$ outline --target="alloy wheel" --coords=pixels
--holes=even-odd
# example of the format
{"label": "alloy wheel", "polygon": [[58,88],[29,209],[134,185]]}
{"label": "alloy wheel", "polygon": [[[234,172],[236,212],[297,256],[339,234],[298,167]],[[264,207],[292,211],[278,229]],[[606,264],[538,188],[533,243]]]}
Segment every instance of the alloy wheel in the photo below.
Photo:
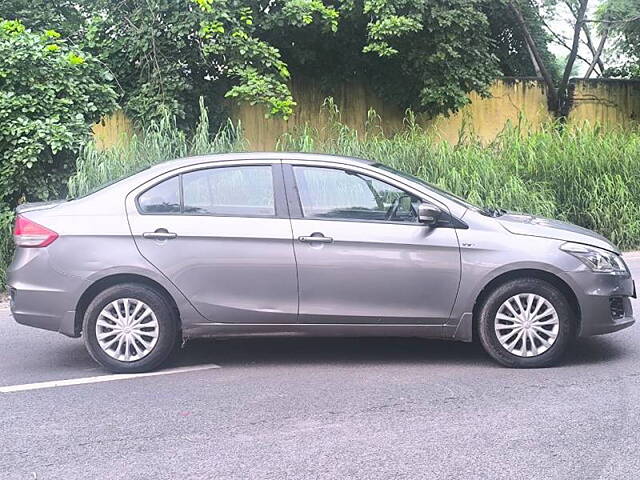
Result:
{"label": "alloy wheel", "polygon": [[558,336],[560,323],[558,315],[552,304],[542,296],[531,293],[522,293],[513,296],[506,300],[498,309],[495,320],[495,333],[501,345],[511,354],[522,357],[534,357],[542,354],[552,347]]}
{"label": "alloy wheel", "polygon": [[149,306],[140,300],[129,298],[122,298],[113,301],[106,305],[99,314],[96,324],[96,337],[99,345],[106,354],[117,360],[125,362],[131,362],[139,360],[150,354],[157,342],[159,334],[159,324],[155,314]]}

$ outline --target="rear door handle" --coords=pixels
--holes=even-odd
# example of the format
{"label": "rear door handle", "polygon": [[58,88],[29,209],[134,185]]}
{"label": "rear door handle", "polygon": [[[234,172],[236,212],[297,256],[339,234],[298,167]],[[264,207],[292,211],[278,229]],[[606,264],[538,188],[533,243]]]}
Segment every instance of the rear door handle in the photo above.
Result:
{"label": "rear door handle", "polygon": [[145,232],[141,235],[145,238],[151,239],[162,240],[173,239],[177,237],[177,234],[173,232],[169,232],[166,228],[160,228],[152,232]]}
{"label": "rear door handle", "polygon": [[316,232],[308,236],[299,236],[298,239],[300,242],[307,243],[315,242],[318,243],[332,243],[334,238],[329,237],[325,237],[322,233]]}

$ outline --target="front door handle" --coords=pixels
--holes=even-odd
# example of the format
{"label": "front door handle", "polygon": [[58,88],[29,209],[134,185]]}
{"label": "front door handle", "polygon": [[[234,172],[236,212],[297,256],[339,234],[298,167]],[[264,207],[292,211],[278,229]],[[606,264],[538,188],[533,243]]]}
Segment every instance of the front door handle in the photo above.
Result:
{"label": "front door handle", "polygon": [[315,232],[309,236],[299,236],[298,239],[300,242],[307,243],[315,242],[318,243],[332,243],[334,238],[329,237],[325,237],[321,232]]}
{"label": "front door handle", "polygon": [[177,233],[170,232],[164,228],[159,228],[152,232],[146,232],[141,235],[145,238],[151,239],[162,240],[173,239],[177,237]]}

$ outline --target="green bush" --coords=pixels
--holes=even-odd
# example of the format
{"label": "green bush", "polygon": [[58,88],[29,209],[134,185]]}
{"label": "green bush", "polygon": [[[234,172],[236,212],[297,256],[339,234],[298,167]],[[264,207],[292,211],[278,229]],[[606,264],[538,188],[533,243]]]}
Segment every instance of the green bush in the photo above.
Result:
{"label": "green bush", "polygon": [[[11,260],[13,252],[13,242],[11,232],[12,232],[13,214],[10,210],[0,210],[0,288],[4,289],[6,278],[6,270]],[[4,292],[0,289],[0,299]]]}
{"label": "green bush", "polygon": [[110,84],[112,79],[106,68],[90,55],[67,43],[53,30],[37,33],[29,31],[18,21],[0,19],[0,208],[3,204],[12,207],[22,200],[45,200],[65,193],[66,180],[71,172],[77,151],[90,137],[92,124],[116,107],[115,101],[116,95]]}

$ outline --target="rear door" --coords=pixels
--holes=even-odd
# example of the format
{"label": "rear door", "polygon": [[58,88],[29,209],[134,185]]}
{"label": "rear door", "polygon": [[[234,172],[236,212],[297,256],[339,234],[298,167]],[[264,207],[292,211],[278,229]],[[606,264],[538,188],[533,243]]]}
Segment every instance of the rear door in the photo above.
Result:
{"label": "rear door", "polygon": [[290,223],[287,211],[280,163],[271,161],[227,162],[170,173],[147,184],[130,194],[127,200],[127,208],[131,230],[140,253],[175,284],[202,315],[212,322],[231,323],[292,323],[297,321],[297,277]]}
{"label": "rear door", "polygon": [[417,324],[434,327],[433,334],[440,335],[440,327],[449,318],[460,281],[460,253],[455,229],[443,227],[432,228],[417,221],[417,207],[422,200],[419,196],[370,171],[351,167],[285,162],[285,175],[290,206],[299,279],[299,314],[301,322],[326,323]]}

